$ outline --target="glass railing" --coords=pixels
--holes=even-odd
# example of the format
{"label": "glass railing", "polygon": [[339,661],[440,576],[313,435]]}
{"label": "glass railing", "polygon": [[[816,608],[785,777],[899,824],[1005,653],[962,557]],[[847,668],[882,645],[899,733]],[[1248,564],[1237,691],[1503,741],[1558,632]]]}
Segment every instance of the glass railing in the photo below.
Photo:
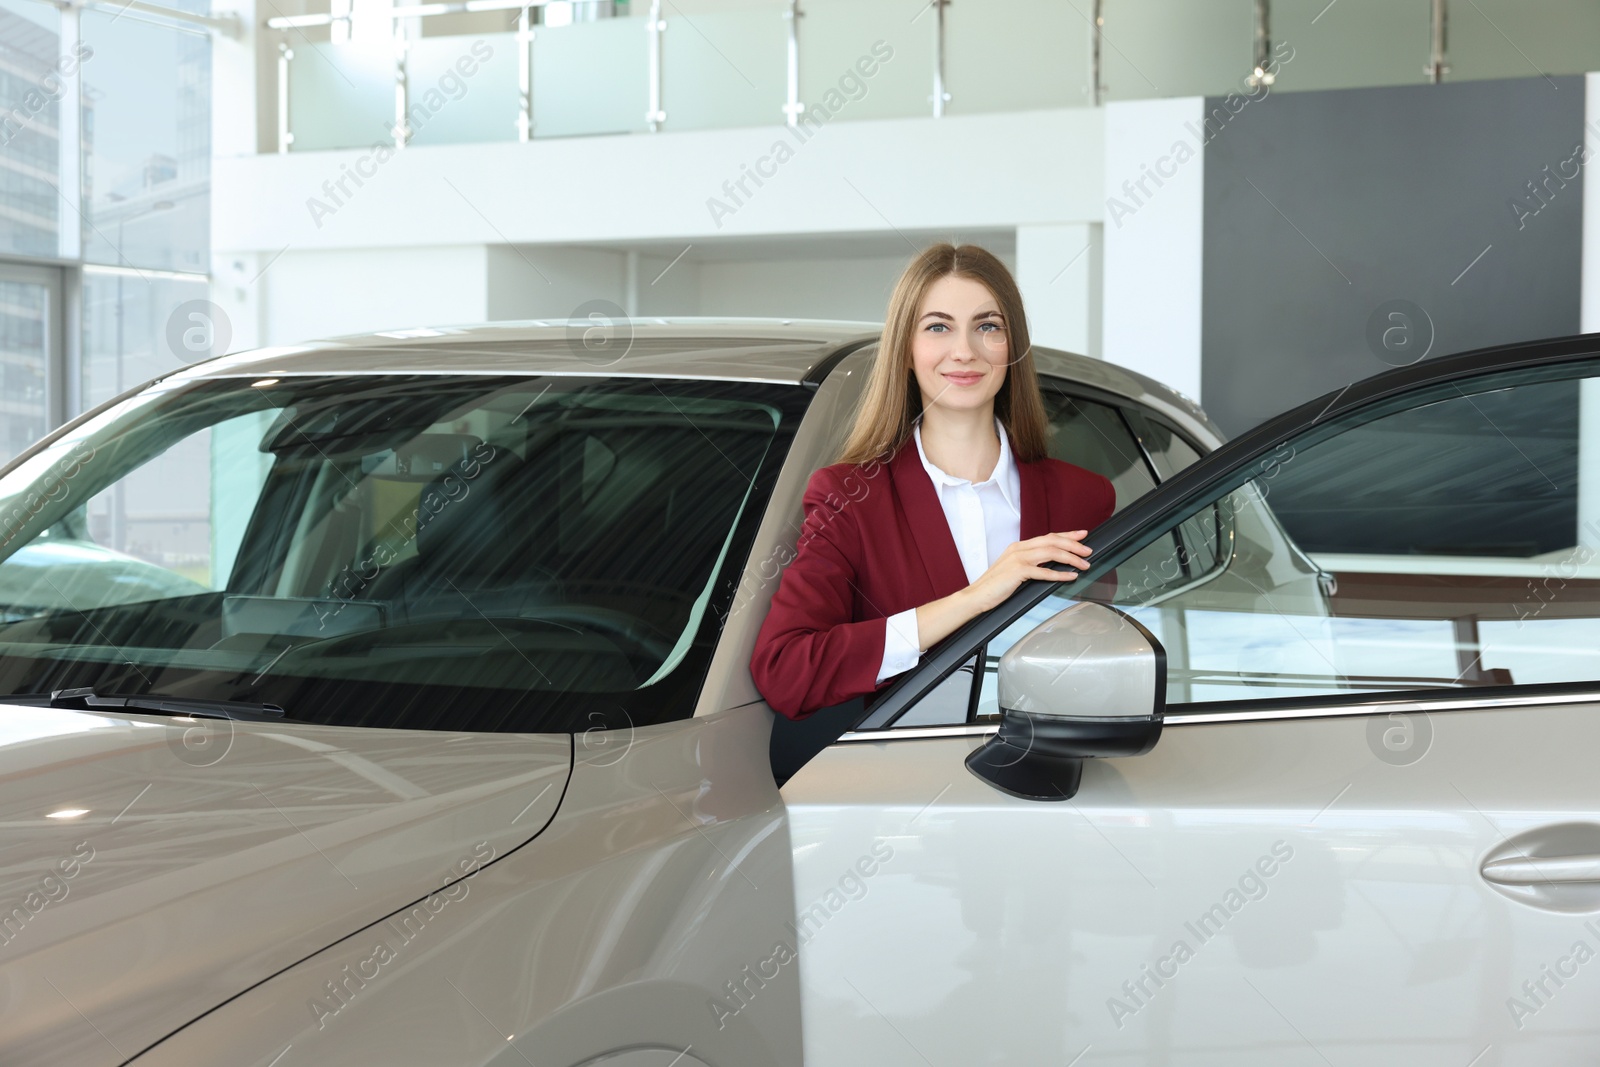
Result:
{"label": "glass railing", "polygon": [[1542,13],[1517,0],[1477,0],[1445,7],[1445,0],[1270,0],[748,0],[540,0],[448,0],[380,10],[353,33],[350,15],[304,15],[267,20],[280,36],[280,151],[349,148],[380,142],[438,144],[665,131],[1092,106],[1106,101],[1255,91],[1251,69],[1268,58],[1274,92],[1586,72],[1600,53],[1600,4],[1562,3],[1558,14]]}

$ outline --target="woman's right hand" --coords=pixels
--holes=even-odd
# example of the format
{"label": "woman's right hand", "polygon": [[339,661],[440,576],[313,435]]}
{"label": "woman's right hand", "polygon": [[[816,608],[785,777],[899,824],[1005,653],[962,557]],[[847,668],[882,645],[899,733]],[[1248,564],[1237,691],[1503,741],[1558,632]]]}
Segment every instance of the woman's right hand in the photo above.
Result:
{"label": "woman's right hand", "polygon": [[[919,650],[924,652],[974,618],[1003,602],[1026,580],[1035,578],[1056,581],[1074,581],[1079,570],[1087,568],[1090,549],[1078,540],[1087,530],[1078,530],[1062,533],[1052,533],[1012,543],[976,581],[952,594],[916,608]],[[1042,566],[1049,560],[1059,560],[1079,569],[1057,570]]]}
{"label": "woman's right hand", "polygon": [[[1050,533],[1010,544],[987,570],[962,591],[975,615],[990,610],[1004,601],[1026,580],[1072,581],[1076,578],[1079,570],[1088,569],[1091,550],[1078,539],[1088,534],[1086,530]],[[1053,560],[1069,564],[1069,569],[1063,571],[1042,566],[1045,562]]]}

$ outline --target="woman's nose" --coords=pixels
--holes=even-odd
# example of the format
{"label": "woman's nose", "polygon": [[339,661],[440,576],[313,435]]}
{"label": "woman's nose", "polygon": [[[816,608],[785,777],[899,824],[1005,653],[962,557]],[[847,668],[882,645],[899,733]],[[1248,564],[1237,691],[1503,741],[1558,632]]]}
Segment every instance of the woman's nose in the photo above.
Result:
{"label": "woman's nose", "polygon": [[963,332],[958,332],[954,339],[951,351],[952,357],[963,362],[970,362],[976,360],[981,353],[975,345],[970,335]]}

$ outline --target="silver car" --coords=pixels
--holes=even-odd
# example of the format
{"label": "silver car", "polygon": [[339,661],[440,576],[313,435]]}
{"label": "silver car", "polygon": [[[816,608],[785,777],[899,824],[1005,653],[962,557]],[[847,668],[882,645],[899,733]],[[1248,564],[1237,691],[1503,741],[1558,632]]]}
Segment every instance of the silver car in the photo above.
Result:
{"label": "silver car", "polygon": [[[772,715],[748,675],[754,637],[800,530],[800,492],[842,439],[877,349],[870,324],[685,320],[636,324],[598,343],[585,326],[530,324],[410,331],[224,356],[154,381],[61,428],[0,473],[0,584],[13,554],[69,532],[182,577],[147,600],[107,591],[66,563],[44,579],[60,597],[0,623],[0,799],[9,820],[0,858],[0,1059],[33,1065],[396,1064],[586,1067],[1137,1063],[1587,1063],[1600,1041],[1600,790],[1590,764],[1599,747],[1600,405],[1591,337],[1450,357],[1387,373],[1290,412],[1230,443],[1185,397],[1118,366],[1035,348],[1057,455],[1113,478],[1121,509],[1090,537],[1096,564],[1074,584],[1032,583],[946,639],[880,693],[792,722]],[[171,490],[201,505],[141,519],[140,498]]]}

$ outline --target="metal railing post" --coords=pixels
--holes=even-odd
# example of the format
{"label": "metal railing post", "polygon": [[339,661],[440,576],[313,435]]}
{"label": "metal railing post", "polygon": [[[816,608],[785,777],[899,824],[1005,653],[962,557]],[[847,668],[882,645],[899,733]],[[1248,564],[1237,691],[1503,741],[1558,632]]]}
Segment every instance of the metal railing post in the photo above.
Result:
{"label": "metal railing post", "polygon": [[392,131],[396,149],[403,149],[409,141],[412,133],[409,127],[408,104],[408,37],[398,22],[394,27],[396,34],[394,41],[395,54],[394,125]]}
{"label": "metal railing post", "polygon": [[278,152],[286,155],[293,140],[293,135],[289,123],[289,67],[294,54],[288,43],[280,40],[279,45],[277,97],[278,101]]}
{"label": "metal railing post", "polygon": [[1447,0],[1432,0],[1430,26],[1430,57],[1424,71],[1433,85],[1441,83],[1444,74],[1449,72],[1449,66],[1446,60],[1446,40]]}
{"label": "metal railing post", "polygon": [[1266,69],[1270,62],[1271,43],[1270,38],[1270,0],[1254,0],[1254,30],[1252,70],[1246,81],[1253,91],[1263,85],[1273,85],[1274,75]]}
{"label": "metal railing post", "polygon": [[1090,106],[1099,106],[1102,101],[1102,65],[1101,44],[1104,21],[1103,14],[1103,0],[1093,0],[1090,24],[1089,47],[1089,77],[1088,94]]}
{"label": "metal railing post", "polygon": [[531,78],[532,74],[532,53],[534,33],[531,28],[531,8],[525,5],[520,12],[517,24],[517,38],[519,42],[518,63],[519,109],[517,118],[518,140],[525,143],[531,140],[531,132],[533,127]]}
{"label": "metal railing post", "polygon": [[802,16],[799,0],[789,0],[784,16],[787,22],[786,59],[787,63],[786,102],[783,108],[786,118],[786,125],[797,126],[799,115],[804,111],[804,105],[800,102],[798,20]]}
{"label": "metal railing post", "polygon": [[662,34],[667,26],[661,16],[661,0],[652,0],[648,22],[649,42],[649,109],[646,116],[651,132],[658,132],[666,117],[663,107],[662,92]]}

